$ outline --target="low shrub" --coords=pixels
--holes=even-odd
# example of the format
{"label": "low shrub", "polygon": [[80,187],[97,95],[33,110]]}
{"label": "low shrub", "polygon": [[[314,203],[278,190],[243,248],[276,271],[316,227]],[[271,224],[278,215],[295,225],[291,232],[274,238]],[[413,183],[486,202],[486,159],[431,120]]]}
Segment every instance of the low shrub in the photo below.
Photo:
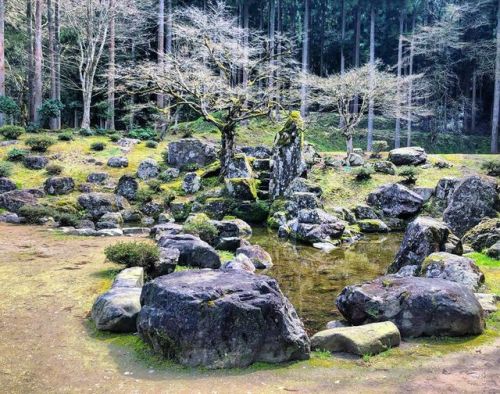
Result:
{"label": "low shrub", "polygon": [[171,202],[175,200],[177,196],[176,192],[173,190],[169,189],[164,192],[164,202],[165,206],[169,206]]}
{"label": "low shrub", "polygon": [[206,214],[202,213],[197,214],[189,217],[184,224],[183,227],[184,232],[195,235],[199,237],[204,241],[209,243],[213,241],[218,234],[217,229]]}
{"label": "low shrub", "polygon": [[148,185],[149,189],[155,193],[157,193],[161,192],[162,188],[162,183],[160,180],[154,179],[147,182],[147,187]]}
{"label": "low shrub", "polygon": [[94,131],[90,129],[80,129],[79,132],[80,135],[85,137],[92,136],[94,135]]}
{"label": "low shrub", "polygon": [[26,145],[30,147],[32,151],[39,152],[46,152],[51,145],[55,144],[55,140],[49,137],[41,136],[37,136],[39,137],[31,137],[26,140]]}
{"label": "low shrub", "polygon": [[42,218],[51,217],[55,217],[55,210],[51,208],[44,206],[37,206],[25,205],[19,209],[19,215],[24,218],[28,224],[38,224]]}
{"label": "low shrub", "polygon": [[12,164],[5,162],[0,162],[0,177],[9,177],[12,173]]}
{"label": "low shrub", "polygon": [[40,125],[36,123],[29,123],[26,127],[26,132],[29,133],[36,133],[40,132]]}
{"label": "low shrub", "polygon": [[46,166],[45,170],[47,174],[53,176],[62,174],[63,168],[61,165],[57,164],[50,164]]}
{"label": "low shrub", "polygon": [[364,167],[359,167],[354,170],[353,171],[356,181],[364,181],[370,179],[371,179],[372,174],[374,173],[374,169],[370,166],[362,166]]}
{"label": "low shrub", "polygon": [[482,164],[481,168],[486,171],[487,175],[492,176],[499,177],[500,175],[500,160],[488,160]]}
{"label": "low shrub", "polygon": [[94,151],[103,151],[105,149],[106,145],[105,143],[101,142],[95,142],[90,145],[90,149]]}
{"label": "low shrub", "polygon": [[7,152],[7,160],[13,162],[19,162],[23,160],[29,153],[27,150],[17,148],[13,148]]}
{"label": "low shrub", "polygon": [[25,133],[25,129],[23,127],[11,125],[7,125],[0,127],[0,135],[2,135],[5,139],[12,140],[17,140],[21,135]]}
{"label": "low shrub", "polygon": [[389,148],[389,146],[387,142],[383,140],[377,140],[373,142],[372,147],[372,156],[378,158],[380,157],[382,152],[387,151]]}
{"label": "low shrub", "polygon": [[413,166],[402,166],[398,171],[398,175],[404,178],[403,182],[407,184],[415,184],[420,170]]}
{"label": "low shrub", "polygon": [[56,216],[56,220],[57,220],[60,226],[67,227],[76,227],[79,223],[80,220],[78,216],[74,214],[68,213],[58,213]]}
{"label": "low shrub", "polygon": [[153,265],[159,258],[159,248],[154,244],[143,242],[120,242],[105,248],[104,252],[107,259],[112,262],[125,265],[129,267],[137,266],[146,267]]}
{"label": "low shrub", "polygon": [[137,191],[136,196],[136,202],[144,204],[152,201],[154,196],[155,192],[150,189],[146,189],[142,188]]}
{"label": "low shrub", "polygon": [[57,139],[60,141],[71,141],[74,139],[73,134],[72,132],[65,132],[58,134]]}
{"label": "low shrub", "polygon": [[111,142],[117,142],[121,139],[121,135],[116,133],[113,133],[108,136]]}
{"label": "low shrub", "polygon": [[108,130],[101,128],[97,128],[95,131],[95,135],[100,136],[104,136],[108,134]]}
{"label": "low shrub", "polygon": [[152,140],[147,140],[145,144],[147,148],[156,149],[158,147],[158,143],[157,142]]}
{"label": "low shrub", "polygon": [[141,128],[137,129],[130,130],[127,135],[131,138],[138,139],[145,141],[149,140],[153,140],[157,138],[157,134],[155,130],[150,128]]}

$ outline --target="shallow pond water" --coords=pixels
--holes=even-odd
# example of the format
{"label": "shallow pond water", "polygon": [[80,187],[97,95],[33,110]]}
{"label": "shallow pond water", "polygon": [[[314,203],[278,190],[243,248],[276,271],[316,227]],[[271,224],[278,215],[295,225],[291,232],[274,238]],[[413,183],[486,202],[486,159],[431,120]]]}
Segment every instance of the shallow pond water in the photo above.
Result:
{"label": "shallow pond water", "polygon": [[384,273],[389,265],[393,260],[401,243],[403,235],[399,233],[392,233],[380,235],[368,235],[353,245],[326,253],[310,246],[285,241],[277,237],[276,232],[265,228],[255,228],[251,242],[260,245],[271,254],[275,266],[262,272],[276,279],[285,295],[290,299],[310,334],[325,328],[325,324],[329,321],[339,318],[340,314],[335,305],[335,298],[345,286],[376,278]]}

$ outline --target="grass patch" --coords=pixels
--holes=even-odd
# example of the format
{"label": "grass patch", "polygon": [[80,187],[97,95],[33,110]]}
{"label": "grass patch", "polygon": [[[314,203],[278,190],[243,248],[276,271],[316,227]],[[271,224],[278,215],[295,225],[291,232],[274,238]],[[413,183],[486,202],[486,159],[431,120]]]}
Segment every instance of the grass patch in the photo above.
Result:
{"label": "grass patch", "polygon": [[485,276],[485,283],[490,292],[500,297],[500,261],[491,258],[481,253],[474,252],[466,255],[465,256],[473,259],[483,272]]}

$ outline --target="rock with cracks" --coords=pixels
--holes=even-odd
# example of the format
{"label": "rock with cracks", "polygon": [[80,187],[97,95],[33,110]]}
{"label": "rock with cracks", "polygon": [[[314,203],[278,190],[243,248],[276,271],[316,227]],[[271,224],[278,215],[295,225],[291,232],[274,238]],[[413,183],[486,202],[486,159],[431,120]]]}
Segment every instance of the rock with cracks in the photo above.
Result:
{"label": "rock with cracks", "polygon": [[255,362],[278,363],[309,358],[310,348],[309,339],[293,307],[280,290],[275,280],[263,275],[256,275],[240,270],[201,270],[180,272],[158,278],[145,285],[141,297],[142,310],[139,315],[137,326],[140,337],[153,348],[155,352],[189,367],[224,368],[246,367]]}

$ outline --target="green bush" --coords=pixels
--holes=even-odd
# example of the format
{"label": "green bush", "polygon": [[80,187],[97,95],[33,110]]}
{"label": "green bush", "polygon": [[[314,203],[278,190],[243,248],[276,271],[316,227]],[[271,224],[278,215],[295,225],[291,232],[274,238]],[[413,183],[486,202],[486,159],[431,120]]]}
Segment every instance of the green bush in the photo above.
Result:
{"label": "green bush", "polygon": [[4,162],[0,162],[0,177],[8,177],[11,175],[12,171],[12,166],[10,163]]}
{"label": "green bush", "polygon": [[380,153],[388,150],[389,148],[389,146],[387,142],[383,140],[377,140],[373,142],[372,147],[372,152],[374,157],[380,157]]}
{"label": "green bush", "polygon": [[5,96],[0,96],[0,112],[6,115],[6,116],[10,116],[11,118],[19,112],[19,108],[17,104],[11,97]]}
{"label": "green bush", "polygon": [[13,162],[18,162],[23,160],[29,153],[27,150],[17,148],[13,148],[7,152],[7,160]]}
{"label": "green bush", "polygon": [[60,226],[67,227],[76,227],[78,224],[80,219],[77,215],[69,213],[58,213],[56,216],[56,220],[58,221]]}
{"label": "green bush", "polygon": [[146,128],[141,128],[137,129],[130,130],[127,135],[131,138],[138,139],[145,141],[150,140],[154,140],[157,138],[157,134],[155,130],[154,129]]}
{"label": "green bush", "polygon": [[153,265],[159,258],[159,248],[154,244],[143,242],[119,242],[119,243],[106,247],[105,251],[105,255],[108,260],[112,262],[125,265],[129,267],[137,266],[146,267]]}
{"label": "green bush", "polygon": [[53,176],[62,174],[63,168],[61,165],[57,164],[50,164],[46,166],[45,170],[47,174]]}
{"label": "green bush", "polygon": [[370,179],[371,179],[371,177],[374,172],[373,168],[370,166],[362,166],[364,167],[359,167],[352,171],[353,175],[354,174],[356,180],[359,181],[364,181]]}
{"label": "green bush", "polygon": [[499,177],[500,175],[500,160],[488,160],[482,164],[481,168],[486,171],[487,175],[492,176]]}
{"label": "green bush", "polygon": [[176,192],[173,190],[169,189],[164,192],[164,202],[165,206],[169,206],[171,202],[175,200],[177,196]]}
{"label": "green bush", "polygon": [[79,132],[80,135],[86,137],[92,136],[94,135],[94,131],[90,129],[80,129]]}
{"label": "green bush", "polygon": [[117,133],[112,133],[114,134],[109,134],[109,138],[111,142],[117,142],[121,139],[121,135]]}
{"label": "green bush", "polygon": [[55,144],[55,140],[49,137],[41,136],[37,137],[31,137],[26,140],[26,145],[30,147],[32,151],[39,152],[46,152],[48,148],[54,144]]}
{"label": "green bush", "polygon": [[97,128],[95,131],[95,135],[100,136],[106,136],[108,134],[108,130],[106,129],[101,128]]}
{"label": "green bush", "polygon": [[57,139],[60,141],[71,141],[74,139],[73,134],[72,132],[65,132],[58,134]]}
{"label": "green bush", "polygon": [[158,147],[158,143],[157,142],[152,140],[147,140],[145,144],[147,148],[157,149],[156,148]]}
{"label": "green bush", "polygon": [[162,182],[158,180],[154,179],[149,181],[148,180],[147,184],[150,190],[155,193],[158,193],[162,191]]}
{"label": "green bush", "polygon": [[26,132],[29,133],[38,133],[40,130],[40,125],[36,123],[29,123],[26,127]]}
{"label": "green bush", "polygon": [[416,182],[418,175],[421,172],[416,167],[412,166],[402,166],[398,171],[398,175],[404,178],[403,182],[407,184],[413,184]]}
{"label": "green bush", "polygon": [[101,142],[95,142],[90,145],[90,149],[94,151],[103,151],[105,149],[106,145],[105,143]]}
{"label": "green bush", "polygon": [[197,214],[189,217],[184,224],[183,227],[184,232],[198,236],[204,241],[209,243],[213,241],[218,234],[217,229],[206,214],[202,213]]}
{"label": "green bush", "polygon": [[54,209],[48,207],[42,206],[37,206],[25,205],[19,209],[19,215],[25,219],[28,224],[38,224],[42,218],[49,217],[54,217],[55,213]]}
{"label": "green bush", "polygon": [[42,119],[47,120],[59,116],[61,111],[64,109],[64,105],[58,100],[54,99],[48,99],[43,102],[42,106],[38,109],[38,113],[39,113]]}
{"label": "green bush", "polygon": [[6,139],[13,140],[17,140],[18,137],[25,133],[25,129],[23,127],[11,125],[7,125],[0,127],[0,135],[1,135]]}
{"label": "green bush", "polygon": [[152,201],[154,196],[155,192],[150,189],[146,189],[142,188],[137,191],[136,196],[136,202],[144,204]]}

